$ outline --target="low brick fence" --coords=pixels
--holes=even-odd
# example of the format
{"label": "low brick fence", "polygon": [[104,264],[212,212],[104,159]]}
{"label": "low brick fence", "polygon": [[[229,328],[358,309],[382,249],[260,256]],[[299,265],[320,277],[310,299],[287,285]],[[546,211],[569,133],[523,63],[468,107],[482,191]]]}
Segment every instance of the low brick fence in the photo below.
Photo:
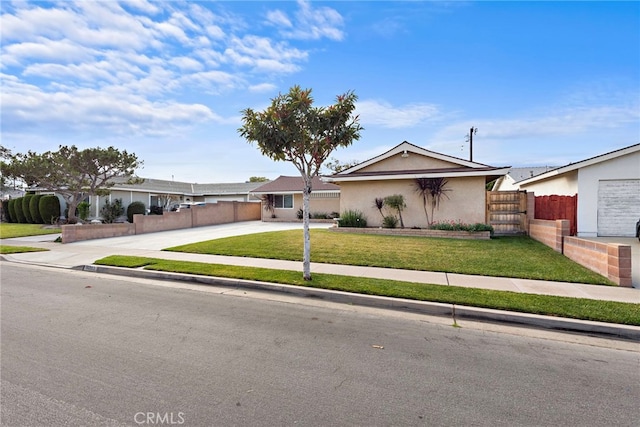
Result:
{"label": "low brick fence", "polygon": [[537,240],[552,248],[556,251],[562,253],[563,251],[563,237],[569,235],[569,220],[547,220],[533,219],[529,221],[529,236],[536,240]]}
{"label": "low brick fence", "polygon": [[597,242],[568,236],[564,238],[564,255],[576,262],[608,278],[620,286],[632,287],[631,266],[631,246],[621,244]]}
{"label": "low brick fence", "polygon": [[566,256],[570,259],[597,273],[602,275],[620,286],[632,287],[631,263],[631,246],[613,243],[606,243],[569,236],[569,220],[542,220],[536,219],[530,221],[529,235],[534,239],[541,242]]}
{"label": "low brick fence", "polygon": [[62,243],[69,243],[77,241],[134,235],[136,234],[135,224],[126,223],[122,224],[102,224],[80,225],[62,225]]}
{"label": "low brick fence", "polygon": [[452,238],[461,239],[488,240],[492,237],[491,236],[489,231],[474,232],[460,231],[432,230],[426,229],[404,229],[374,228],[352,227],[330,227],[329,231],[340,232],[382,235],[407,236],[430,237]]}
{"label": "low brick fence", "polygon": [[196,206],[177,212],[166,212],[162,215],[134,215],[134,223],[112,224],[62,225],[62,243],[68,243],[78,241],[140,234],[221,224],[245,221],[260,220],[261,214],[261,204],[249,202],[235,202],[222,201],[201,206]]}

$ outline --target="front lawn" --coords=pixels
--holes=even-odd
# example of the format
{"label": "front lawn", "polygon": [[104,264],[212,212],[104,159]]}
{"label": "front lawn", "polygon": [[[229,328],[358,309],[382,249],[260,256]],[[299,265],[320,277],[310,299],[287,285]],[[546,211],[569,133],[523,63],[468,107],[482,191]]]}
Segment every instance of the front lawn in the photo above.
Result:
{"label": "front lawn", "polygon": [[97,264],[133,268],[143,267],[151,270],[260,281],[343,291],[348,292],[463,305],[580,319],[631,325],[640,325],[640,304],[520,293],[430,284],[414,283],[381,279],[354,277],[315,273],[312,281],[304,281],[300,272],[250,267],[167,260],[127,256],[110,256],[94,262]]}
{"label": "front lawn", "polygon": [[[444,272],[464,274],[609,285],[614,284],[604,277],[572,261],[548,247],[526,236],[502,237],[485,240],[466,240],[435,238],[368,235],[363,234],[333,233],[327,230],[311,229],[311,258],[313,262]],[[303,253],[303,238],[301,230],[290,230],[231,237],[168,248],[167,251],[291,260],[301,261]]]}
{"label": "front lawn", "polygon": [[62,233],[60,228],[53,228],[40,224],[28,224],[8,223],[0,223],[0,237],[1,239],[30,236]]}
{"label": "front lawn", "polygon": [[23,246],[12,246],[0,245],[0,254],[13,254],[20,253],[33,252],[48,251],[48,249],[31,247]]}

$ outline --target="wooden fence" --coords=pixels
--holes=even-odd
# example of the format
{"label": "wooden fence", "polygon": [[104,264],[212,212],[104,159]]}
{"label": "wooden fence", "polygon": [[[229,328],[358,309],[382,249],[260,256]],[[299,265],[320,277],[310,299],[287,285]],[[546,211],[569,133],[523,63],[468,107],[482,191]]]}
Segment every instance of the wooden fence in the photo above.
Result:
{"label": "wooden fence", "polygon": [[535,219],[550,220],[569,220],[569,232],[571,236],[575,236],[577,233],[577,194],[573,196],[561,196],[557,195],[545,196],[535,196]]}

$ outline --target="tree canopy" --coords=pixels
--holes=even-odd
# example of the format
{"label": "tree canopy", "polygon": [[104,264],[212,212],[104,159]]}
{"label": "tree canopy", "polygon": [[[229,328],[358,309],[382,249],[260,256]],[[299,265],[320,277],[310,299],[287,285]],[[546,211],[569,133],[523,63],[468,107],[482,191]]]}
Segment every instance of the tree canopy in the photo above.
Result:
{"label": "tree canopy", "polygon": [[129,184],[143,181],[134,176],[136,169],[142,166],[143,162],[138,160],[136,155],[110,147],[104,149],[99,147],[80,150],[75,146],[60,146],[58,151],[48,151],[41,154],[30,151],[12,155],[9,162],[3,165],[3,175],[10,176],[23,181],[30,187],[36,187],[55,192],[63,196],[68,206],[68,220],[72,222],[76,220],[76,209],[79,203],[83,201],[86,196],[93,195],[105,195],[109,193],[109,188],[116,184],[113,178],[125,178]]}
{"label": "tree canopy", "polygon": [[304,182],[303,202],[304,255],[303,260],[303,275],[306,280],[310,280],[309,196],[312,190],[312,178],[319,174],[323,164],[333,150],[351,145],[353,141],[359,139],[362,128],[359,123],[359,117],[352,115],[357,97],[353,91],[337,96],[335,104],[325,107],[313,107],[312,89],[302,89],[296,85],[291,88],[288,93],[279,95],[272,99],[271,105],[263,111],[257,112],[249,108],[242,111],[243,126],[237,132],[250,143],[256,143],[262,154],[276,161],[289,161],[299,170]]}

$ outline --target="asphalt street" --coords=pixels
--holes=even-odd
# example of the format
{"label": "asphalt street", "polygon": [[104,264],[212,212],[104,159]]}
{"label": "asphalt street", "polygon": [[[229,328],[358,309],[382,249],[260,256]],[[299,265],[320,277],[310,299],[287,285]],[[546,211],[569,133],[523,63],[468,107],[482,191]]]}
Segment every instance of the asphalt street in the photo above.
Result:
{"label": "asphalt street", "polygon": [[1,298],[2,376],[1,424],[9,426],[108,425],[368,425],[495,425],[633,426],[640,418],[640,351],[627,343],[581,338],[580,342],[527,334],[506,333],[467,327],[456,328],[439,318],[333,304],[271,294],[248,296],[246,291],[171,284],[3,262]]}

